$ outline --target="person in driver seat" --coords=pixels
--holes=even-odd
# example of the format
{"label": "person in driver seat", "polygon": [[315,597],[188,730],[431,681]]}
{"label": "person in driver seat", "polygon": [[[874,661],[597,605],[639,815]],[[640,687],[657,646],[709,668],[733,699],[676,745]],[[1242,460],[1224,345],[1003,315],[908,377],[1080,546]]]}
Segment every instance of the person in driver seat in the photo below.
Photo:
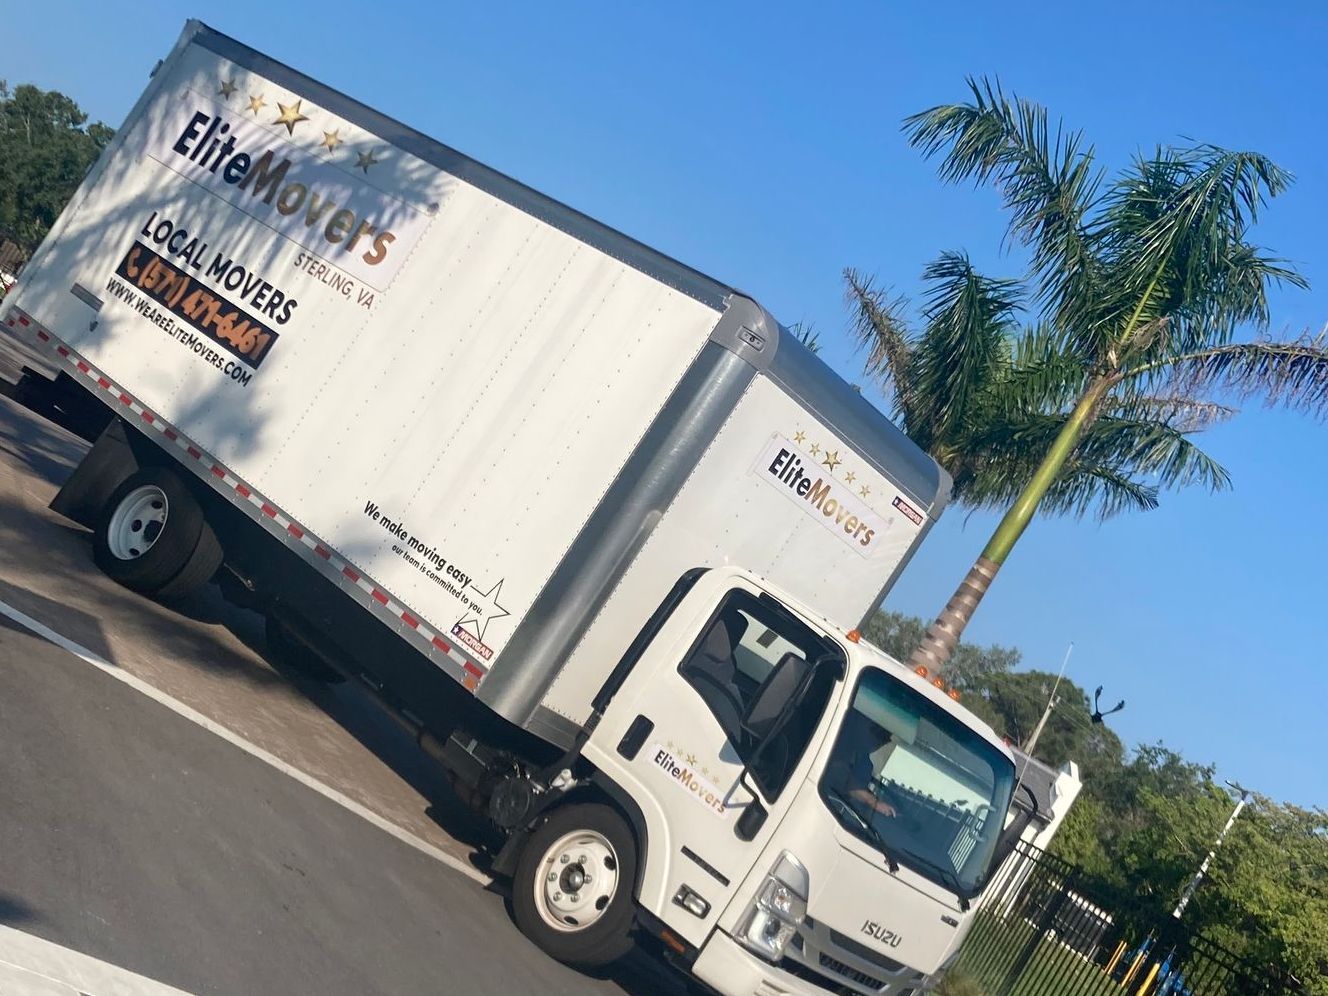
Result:
{"label": "person in driver seat", "polygon": [[898,814],[895,806],[885,799],[879,797],[876,791],[875,767],[872,756],[891,740],[890,733],[856,708],[850,711],[843,724],[833,757],[826,774],[827,784],[852,803],[864,814],[876,813],[890,818]]}

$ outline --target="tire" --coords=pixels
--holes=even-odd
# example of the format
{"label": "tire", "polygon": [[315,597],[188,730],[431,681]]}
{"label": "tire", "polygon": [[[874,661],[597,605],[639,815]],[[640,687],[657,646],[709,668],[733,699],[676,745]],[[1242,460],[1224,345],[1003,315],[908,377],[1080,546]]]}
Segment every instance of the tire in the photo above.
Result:
{"label": "tire", "polygon": [[94,559],[100,569],[115,581],[134,591],[165,598],[180,598],[197,590],[211,580],[222,561],[222,550],[195,497],[179,478],[164,468],[148,467],[136,471],[115,489],[100,512],[94,536]]}
{"label": "tire", "polygon": [[615,809],[603,804],[573,804],[554,810],[525,844],[513,875],[512,896],[513,917],[520,931],[554,959],[581,969],[608,965],[632,949],[633,893],[637,863],[637,849],[633,831]]}
{"label": "tire", "polygon": [[318,654],[291,634],[288,628],[273,615],[266,615],[265,620],[265,632],[268,649],[279,666],[307,678],[327,684],[338,684],[346,680],[344,675],[322,659]]}

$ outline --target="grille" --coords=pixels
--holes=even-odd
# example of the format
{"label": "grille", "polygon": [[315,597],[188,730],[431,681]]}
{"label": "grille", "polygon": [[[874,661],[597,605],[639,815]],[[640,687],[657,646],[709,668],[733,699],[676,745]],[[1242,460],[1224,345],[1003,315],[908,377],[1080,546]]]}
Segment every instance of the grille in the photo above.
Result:
{"label": "grille", "polygon": [[855,982],[860,985],[872,989],[880,989],[884,987],[884,981],[876,978],[842,963],[826,954],[821,953],[819,959],[821,967],[828,969]]}
{"label": "grille", "polygon": [[850,996],[856,996],[842,981],[816,971],[799,962],[786,958],[778,965],[783,971],[809,982],[818,987],[833,993],[846,993]]}
{"label": "grille", "polygon": [[830,936],[834,945],[862,959],[878,966],[888,973],[896,974],[905,970],[906,966],[883,955],[878,952],[835,930],[830,928]]}

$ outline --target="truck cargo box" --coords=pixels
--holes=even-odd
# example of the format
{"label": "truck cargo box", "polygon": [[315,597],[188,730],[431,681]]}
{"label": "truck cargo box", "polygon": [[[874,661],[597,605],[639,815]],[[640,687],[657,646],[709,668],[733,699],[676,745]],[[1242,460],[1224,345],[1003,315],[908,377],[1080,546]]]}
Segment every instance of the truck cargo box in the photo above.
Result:
{"label": "truck cargo box", "polygon": [[835,619],[862,619],[872,612],[947,499],[945,473],[751,299],[201,24],[192,21],[6,301],[11,328],[45,344],[69,373],[352,600],[415,649],[420,663],[459,681],[505,718],[562,742],[586,716],[591,698],[650,610],[687,568],[734,563],[756,570]]}

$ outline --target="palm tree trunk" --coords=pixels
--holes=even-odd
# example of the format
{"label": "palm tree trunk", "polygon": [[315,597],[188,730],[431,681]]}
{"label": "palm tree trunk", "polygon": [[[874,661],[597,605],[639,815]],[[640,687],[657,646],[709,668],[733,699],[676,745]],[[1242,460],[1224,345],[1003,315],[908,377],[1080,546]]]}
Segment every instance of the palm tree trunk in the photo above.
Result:
{"label": "palm tree trunk", "polygon": [[1003,517],[981,554],[941,613],[931,625],[909,660],[910,667],[925,668],[933,677],[943,671],[963,633],[1004,562],[1032,519],[1039,504],[1076,448],[1084,432],[1095,420],[1100,410],[1099,403],[1114,381],[1105,375],[1093,380],[1079,400],[1025,489]]}

